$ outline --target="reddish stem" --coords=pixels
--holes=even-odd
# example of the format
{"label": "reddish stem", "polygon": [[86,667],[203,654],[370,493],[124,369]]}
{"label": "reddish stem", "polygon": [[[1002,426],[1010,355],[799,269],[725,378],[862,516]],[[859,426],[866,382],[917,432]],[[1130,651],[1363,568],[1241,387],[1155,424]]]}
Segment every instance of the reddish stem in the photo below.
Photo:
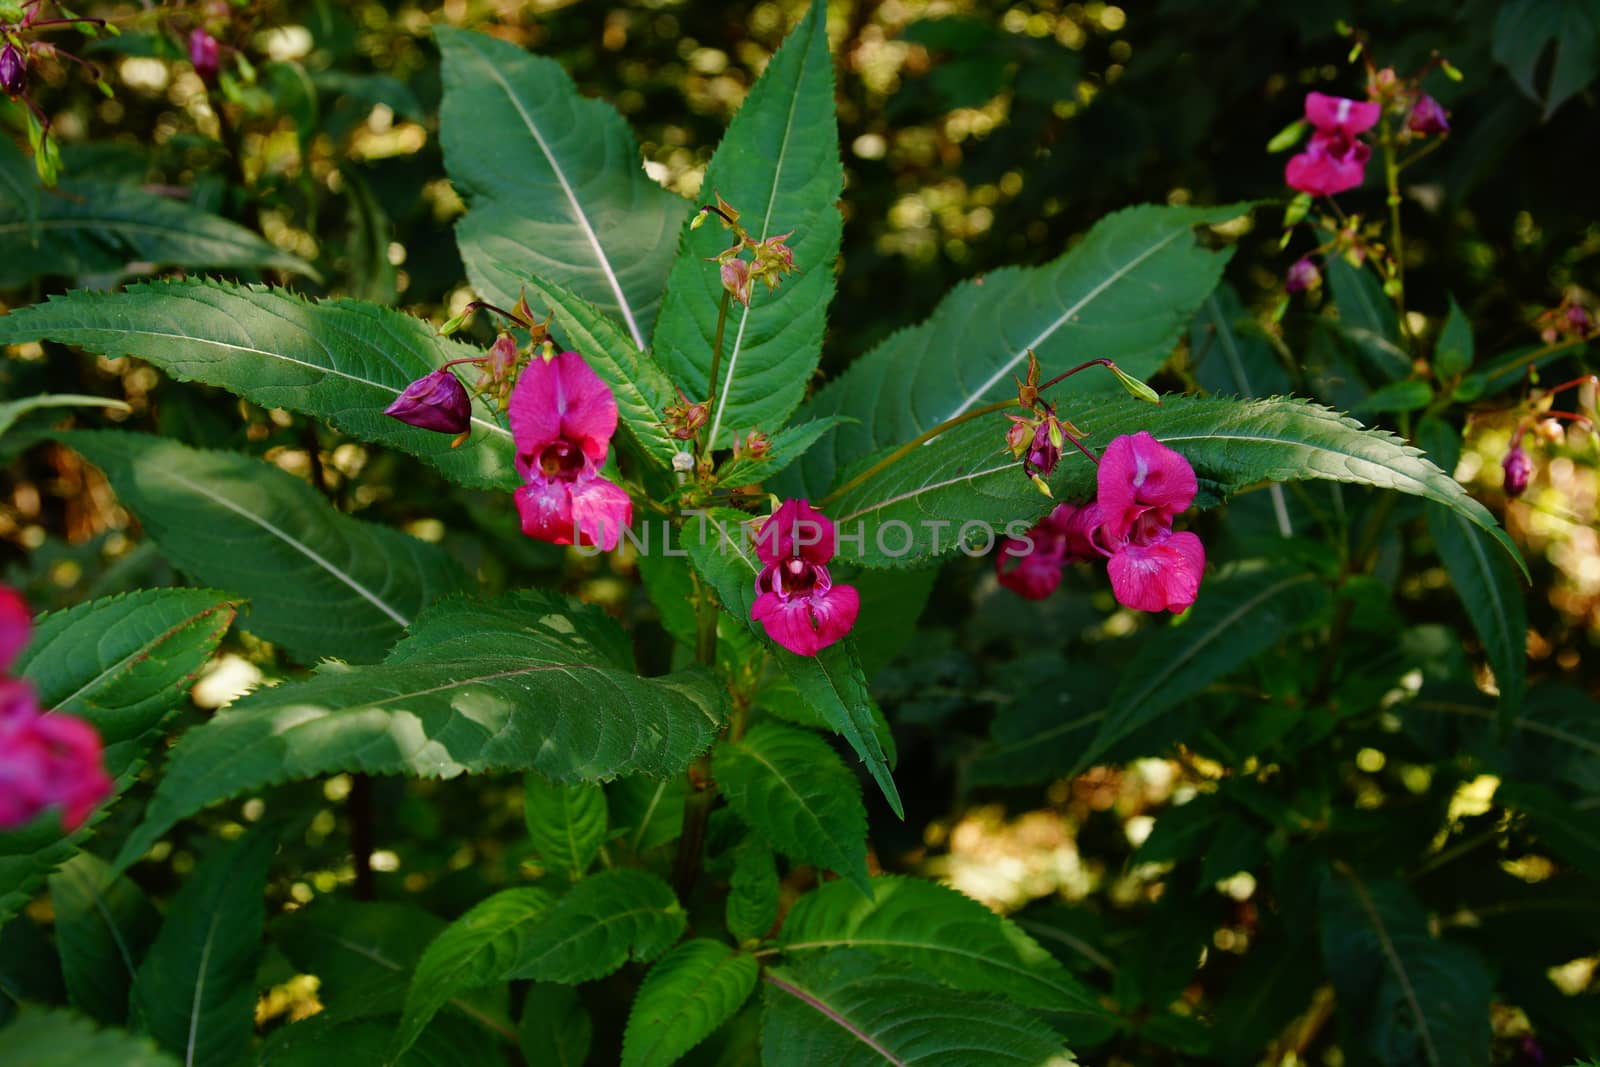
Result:
{"label": "reddish stem", "polygon": [[1038,387],[1041,392],[1073,375],[1090,367],[1098,365],[1110,368],[1116,366],[1112,360],[1101,358],[1083,363],[1061,374]]}

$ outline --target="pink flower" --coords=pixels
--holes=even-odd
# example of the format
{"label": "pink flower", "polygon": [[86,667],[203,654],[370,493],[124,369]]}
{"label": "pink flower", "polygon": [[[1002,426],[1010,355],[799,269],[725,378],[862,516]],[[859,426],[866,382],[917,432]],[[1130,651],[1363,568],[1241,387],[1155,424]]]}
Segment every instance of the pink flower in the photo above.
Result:
{"label": "pink flower", "polygon": [[996,577],[1000,584],[1027,599],[1045,599],[1058,588],[1064,565],[1094,558],[1098,552],[1090,538],[1098,515],[1094,505],[1061,503],[1019,539],[1005,538],[995,556]]}
{"label": "pink flower", "polygon": [[453,434],[465,433],[471,425],[471,401],[463,385],[452,371],[441,368],[411,383],[383,413],[410,425],[425,429]]}
{"label": "pink flower", "polygon": [[834,585],[826,565],[836,553],[836,529],[833,523],[803,500],[792,499],[784,502],[762,527],[756,538],[757,554],[764,566],[755,582],[758,595],[751,609],[751,618],[761,623],[772,640],[798,655],[814,655],[843,637],[855,624],[860,604],[856,589],[848,585]]}
{"label": "pink flower", "polygon": [[1287,184],[1298,191],[1316,195],[1332,195],[1360,186],[1364,180],[1366,164],[1372,154],[1369,146],[1342,133],[1319,131],[1313,134],[1304,151],[1291,157],[1286,166],[1285,177]]}
{"label": "pink flower", "polygon": [[191,32],[188,42],[189,55],[196,74],[207,84],[214,82],[220,70],[220,49],[218,41],[211,34],[200,28],[196,28]]}
{"label": "pink flower", "polygon": [[60,808],[62,825],[70,832],[83,823],[114,785],[103,769],[99,735],[88,722],[62,713],[41,714],[32,687],[20,680],[0,680],[0,831],[25,825],[50,808]]}
{"label": "pink flower", "polygon": [[554,544],[597,544],[607,551],[615,548],[623,530],[632,523],[631,501],[625,491],[599,474],[617,425],[618,409],[611,391],[576,352],[564,352],[547,361],[536,358],[523,369],[512,392],[509,413],[516,449],[515,464],[528,484],[515,494],[524,534]]}
{"label": "pink flower", "polygon": [[1426,94],[1420,94],[1415,101],[1408,115],[1407,128],[1416,134],[1427,135],[1442,134],[1449,131],[1448,113],[1437,100]]}
{"label": "pink flower", "polygon": [[1097,506],[1100,512],[1099,530],[1113,540],[1127,537],[1139,521],[1149,514],[1156,525],[1170,527],[1173,517],[1189,507],[1197,491],[1197,479],[1191,466],[1181,455],[1157,441],[1146,430],[1136,434],[1120,436],[1111,441],[1102,455],[1097,473]]}
{"label": "pink flower", "polygon": [[24,600],[16,590],[8,586],[0,585],[0,671],[7,670],[28,643],[31,630],[31,616]]}
{"label": "pink flower", "polygon": [[1338,134],[1350,139],[1372,128],[1381,116],[1380,104],[1333,96],[1314,91],[1307,94],[1304,104],[1306,120],[1320,132]]}

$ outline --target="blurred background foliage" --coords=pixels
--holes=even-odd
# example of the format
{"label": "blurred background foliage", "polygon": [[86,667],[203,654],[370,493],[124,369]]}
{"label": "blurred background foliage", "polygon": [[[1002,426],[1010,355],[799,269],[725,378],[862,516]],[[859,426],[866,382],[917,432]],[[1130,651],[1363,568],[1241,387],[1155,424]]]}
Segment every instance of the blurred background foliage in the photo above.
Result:
{"label": "blurred background foliage", "polygon": [[[1595,180],[1595,75],[1596,45],[1571,38],[1593,6],[1573,0],[1418,0],[1090,3],[888,0],[830,5],[846,177],[840,286],[823,355],[830,374],[895,330],[923,319],[952,283],[1003,266],[1052,260],[1106,213],[1137,202],[1210,203],[1283,198],[1282,157],[1264,151],[1310,89],[1360,96],[1364,81],[1334,23],[1341,18],[1365,33],[1379,62],[1410,72],[1440,51],[1467,77],[1428,83],[1453,116],[1449,141],[1407,176],[1408,300],[1422,330],[1436,329],[1452,296],[1473,321],[1480,358],[1538,344],[1540,312],[1600,287],[1600,183]],[[721,132],[802,6],[799,2],[353,3],[270,1],[240,7],[93,5],[125,30],[82,51],[106,70],[115,95],[103,99],[69,63],[36,61],[33,89],[63,142],[66,173],[139,184],[237,219],[319,268],[323,281],[294,280],[306,292],[375,298],[440,322],[471,299],[450,228],[463,207],[444,175],[435,126],[441,85],[431,25],[479,27],[560,61],[585,93],[610,101],[633,123],[651,177],[693,198]],[[994,710],[1030,700],[1086,701],[1107,670],[1060,650],[1115,642],[1139,624],[1078,575],[1042,606],[998,592],[984,560],[949,565],[934,588],[915,645],[878,674],[875,688],[898,731],[907,823],[873,812],[880,866],[926,871],[1023,918],[1046,943],[1074,942],[1070,963],[1121,985],[1154,982],[1160,938],[1125,936],[1163,891],[1165,871],[1129,862],[1159,810],[1217,780],[1221,768],[1199,757],[1147,760],[1023,790],[981,766]],[[322,486],[341,507],[446,544],[494,589],[527,584],[559,584],[632,620],[644,662],[664,666],[671,647],[640,592],[630,555],[590,560],[521,538],[506,500],[450,488],[421,466],[138,364],[32,345],[3,365],[4,393],[89,392],[129,401],[125,422],[201,446],[249,449]],[[1506,517],[1535,569],[1529,620],[1533,671],[1595,694],[1600,673],[1600,557],[1592,444],[1552,437],[1532,490],[1514,503],[1498,490],[1510,426],[1503,396],[1473,418],[1458,474]],[[175,579],[118,507],[99,475],[61,447],[28,450],[0,484],[6,575],[41,609]],[[380,895],[410,894],[447,916],[515,877],[526,858],[516,783],[380,781],[374,866]],[[300,869],[274,888],[281,904],[301,903],[352,881],[341,806],[356,783],[345,777],[275,790],[268,809],[305,827]],[[1257,922],[1246,873],[1189,913],[1168,908],[1161,920],[1204,927],[1172,933],[1229,957],[1245,953]],[[1246,308],[1265,314],[1280,300],[1282,269],[1305,248],[1280,249],[1272,206],[1243,239],[1227,276]],[[194,716],[293,666],[278,651],[236,634],[197,691]],[[1432,798],[1375,739],[1333,772],[1360,808],[1386,792]],[[202,23],[254,69],[208,91],[177,42]],[[1413,576],[1400,592],[1410,624],[1457,623],[1459,610],[1440,569]],[[1322,335],[1315,301],[1290,307],[1280,331],[1292,351],[1311,353]],[[279,993],[261,1004],[261,1022],[302,1012],[313,997],[277,958]],[[236,834],[259,800],[212,810],[188,832]],[[1215,537],[1232,536],[1268,504],[1255,493],[1209,521]],[[1122,1051],[1131,1063],[1188,1063],[1179,1037]],[[1489,807],[1468,779],[1443,793],[1454,819],[1472,819]],[[1593,988],[1595,946],[1576,940],[1571,989]],[[1526,1019],[1498,1018],[1503,1062],[1516,1063]],[[1196,343],[1162,384],[1192,387],[1203,347]],[[9,294],[12,305],[33,302],[69,284],[58,277]],[[181,835],[167,857],[174,877],[195,863]],[[128,275],[115,261],[84,284],[112,285]],[[1370,183],[1346,208],[1384,210]],[[1543,373],[1586,370],[1581,348]],[[1051,902],[1088,900],[1097,907],[1066,912]],[[1539,13],[1558,7],[1577,21],[1552,23]],[[20,107],[0,101],[0,116],[15,127]]]}

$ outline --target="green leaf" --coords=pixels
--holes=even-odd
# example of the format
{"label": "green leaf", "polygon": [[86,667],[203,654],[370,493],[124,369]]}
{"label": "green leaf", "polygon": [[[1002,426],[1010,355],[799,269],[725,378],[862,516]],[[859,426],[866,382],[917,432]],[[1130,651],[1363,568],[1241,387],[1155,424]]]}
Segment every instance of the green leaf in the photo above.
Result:
{"label": "green leaf", "polygon": [[166,919],[138,971],[131,994],[137,1016],[162,1047],[183,1057],[186,1067],[231,1067],[248,1050],[254,1030],[255,983],[265,921],[265,879],[276,842],[259,831],[220,846],[199,865],[174,898]]}
{"label": "green leaf", "polygon": [[418,961],[406,995],[403,1020],[395,1032],[390,1048],[390,1063],[405,1053],[417,1040],[434,1016],[450,1001],[471,990],[506,981],[540,920],[551,910],[556,898],[548,891],[535,887],[521,887],[502,891],[483,900],[441,932],[427,948]]}
{"label": "green leaf", "polygon": [[[1227,221],[1248,211],[1249,205],[1197,208],[1144,205],[1103,217],[1077,245],[1056,260],[1036,268],[1006,268],[958,285],[946,295],[928,320],[893,334],[818,393],[801,409],[801,418],[840,414],[856,417],[806,454],[797,477],[785,481],[785,495],[819,498],[856,458],[906,441],[984,403],[1013,397],[1032,348],[1049,376],[1092,358],[1110,358],[1135,378],[1148,378],[1163,364],[1199,306],[1216,285],[1231,252],[1212,252],[1195,240],[1195,227]],[[1122,389],[1113,376],[1091,367],[1055,390],[1064,416],[1073,419]]]}
{"label": "green leaf", "polygon": [[834,101],[833,65],[826,34],[826,3],[816,0],[774,56],[744,101],[707,168],[703,190],[720,196],[742,214],[741,222],[758,241],[789,234],[795,269],[774,291],[755,284],[749,307],[735,301],[729,304],[718,383],[708,384],[723,289],[717,264],[706,261],[726,249],[730,238],[714,217],[698,230],[686,231],[670,274],[654,339],[655,355],[692,396],[716,395],[705,438],[718,449],[752,428],[776,432],[799,404],[819,359],[828,306],[835,291],[834,263],[839,251],[843,221],[837,208],[843,178]]}
{"label": "green leaf", "polygon": [[222,714],[187,732],[174,749],[142,826],[125,842],[116,865],[121,868],[139,857],[178,820],[213,802],[274,783],[342,771],[439,777],[498,769],[537,772],[554,781],[599,780],[626,773],[677,774],[708,746],[721,721],[725,693],[703,673],[693,671],[656,679],[641,679],[632,670],[626,636],[603,612],[541,591],[523,590],[490,601],[446,600],[428,610],[382,666],[359,668],[330,664],[308,679],[254,692]]}
{"label": "green leaf", "polygon": [[1495,550],[1489,538],[1458,513],[1432,503],[1427,508],[1427,525],[1459,600],[1480,639],[1500,693],[1502,711],[1511,715],[1520,708],[1526,683],[1527,618],[1522,585],[1505,555]]}
{"label": "green leaf", "polygon": [[713,756],[713,774],[732,808],[745,823],[794,860],[823,866],[838,873],[870,896],[871,886],[866,865],[866,816],[855,777],[825,741],[812,734],[771,722],[755,725],[740,741],[718,744]]}
{"label": "green leaf", "polygon": [[537,775],[525,775],[523,793],[525,822],[536,854],[544,865],[562,870],[572,882],[581,878],[598,853],[607,836],[607,813],[605,792],[600,785],[592,782],[566,784],[552,783]]}
{"label": "green leaf", "polygon": [[1299,567],[1274,567],[1255,563],[1243,565],[1203,582],[1195,606],[1180,624],[1166,628],[1144,640],[1111,699],[1109,711],[1089,746],[1078,757],[1076,767],[1086,768],[1118,742],[1170,710],[1182,706],[1199,691],[1278,643],[1285,635],[1325,614],[1330,594],[1316,574]]}
{"label": "green leaf", "polygon": [[252,606],[242,625],[263,638],[282,644],[304,663],[331,656],[366,662],[378,660],[426,605],[441,596],[465,589],[469,580],[445,550],[405,534],[339,514],[312,486],[262,461],[239,454],[202,451],[150,435],[107,431],[70,431],[57,436],[103,470],[122,504],[135,514],[168,561],[197,580],[242,593]]}
{"label": "green leaf", "polygon": [[607,788],[611,827],[623,833],[621,839],[636,856],[675,841],[680,833],[688,785],[685,776],[655,777],[636,775],[611,783]]}
{"label": "green leaf", "polygon": [[677,941],[686,927],[685,913],[666,883],[649,872],[632,868],[620,868],[595,874],[561,900],[530,933],[508,977],[573,984],[603,979],[630,960],[645,961],[655,958]]}
{"label": "green leaf", "polygon": [[716,473],[718,482],[723,485],[736,486],[756,483],[775,476],[796,462],[825,433],[837,426],[853,420],[843,416],[825,416],[788,427],[771,436],[768,453],[759,459],[744,455],[728,460]]}
{"label": "green leaf", "polygon": [[[1600,14],[1588,0],[1510,0],[1499,7],[1491,37],[1494,60],[1507,68],[1519,88],[1532,100],[1543,105],[1543,118],[1547,121],[1564,102],[1584,88],[1600,71]],[[1548,48],[1555,55],[1547,66],[1541,63]],[[1539,76],[1542,69],[1549,71],[1543,80]]]}
{"label": "green leaf", "polygon": [[773,853],[761,839],[751,837],[737,849],[726,905],[726,924],[730,935],[742,942],[762,939],[770,931],[778,916],[780,901],[780,883]]}
{"label": "green leaf", "polygon": [[137,969],[160,924],[160,916],[138,887],[125,878],[108,879],[109,870],[102,860],[81,852],[48,879],[62,973],[71,1003],[101,1023],[120,1025],[127,1020],[129,992]]}
{"label": "green leaf", "polygon": [[[1122,396],[1099,402],[1090,413],[1070,415],[1097,443],[1144,429],[1185,456],[1198,473],[1204,503],[1259,482],[1328,479],[1396,490],[1443,504],[1491,534],[1521,564],[1515,546],[1488,511],[1418,451],[1386,432],[1362,429],[1357,422],[1305,401],[1278,398],[1252,401],[1167,396],[1159,409]],[[933,538],[939,537],[945,555],[963,543],[968,551],[980,551],[990,539],[981,529],[1021,533],[1054,505],[1034,488],[1003,444],[1005,418],[999,413],[954,428],[832,499],[826,510],[840,528],[842,562],[853,560],[859,535],[862,564],[873,566],[911,566],[933,557]],[[1064,453],[1050,483],[1057,500],[1087,499],[1095,493],[1095,465],[1075,450]]]}
{"label": "green leaf", "polygon": [[1437,941],[1429,935],[1427,917],[1411,892],[1398,881],[1363,881],[1354,871],[1326,874],[1321,892],[1320,919],[1323,955],[1338,997],[1340,1024],[1348,1047],[1371,1060],[1396,1067],[1486,1067],[1489,1061],[1491,973],[1475,953],[1463,946]]}
{"label": "green leaf", "polygon": [[1576,805],[1544,785],[1506,782],[1496,791],[1496,801],[1527,816],[1537,841],[1560,858],[1592,876],[1600,876],[1600,836],[1593,800],[1587,800]]}
{"label": "green leaf", "polygon": [[670,467],[673,456],[685,446],[670,437],[660,414],[678,398],[667,374],[638,349],[630,335],[593,305],[565,287],[530,274],[525,282],[529,300],[534,310],[544,306],[552,313],[550,329],[570,349],[578,351],[612,391],[618,405],[620,422],[646,455],[664,467]]}
{"label": "green leaf", "polygon": [[519,1029],[519,1044],[526,1064],[548,1067],[584,1067],[592,1041],[592,1021],[576,990],[570,986],[548,983],[535,983],[528,988]]}
{"label": "green leaf", "polygon": [[38,277],[117,273],[148,273],[163,267],[198,268],[273,269],[302,274],[320,282],[320,274],[302,259],[281,250],[243,226],[179,200],[153,194],[134,184],[90,179],[63,180],[54,194],[31,201],[0,200],[0,287],[16,287]]}
{"label": "green leaf", "polygon": [[1411,360],[1397,344],[1400,336],[1398,314],[1372,271],[1351,265],[1341,257],[1333,256],[1326,259],[1326,273],[1337,310],[1339,331],[1351,342],[1368,367],[1380,380],[1393,381],[1406,377],[1411,372]]}
{"label": "green leaf", "polygon": [[483,34],[440,26],[434,27],[443,62],[444,93],[439,120],[447,172],[470,208],[456,230],[462,256],[475,289],[486,299],[510,308],[530,273],[566,286],[624,322],[636,348],[644,350],[689,203],[662,189],[644,173],[638,145],[622,117],[606,103],[584,98],[558,62]]}
{"label": "green leaf", "polygon": [[1470,321],[1452,296],[1449,300],[1449,311],[1436,344],[1433,361],[1433,369],[1436,375],[1442,379],[1461,375],[1471,368],[1475,358],[1474,338]]}
{"label": "green leaf", "polygon": [[9,431],[21,417],[35,410],[74,407],[83,407],[107,409],[128,412],[132,408],[125,402],[96,396],[73,394],[41,394],[0,403],[0,437]]}
{"label": "green leaf", "polygon": [[759,967],[753,957],[735,952],[725,944],[704,938],[688,941],[664,956],[648,973],[631,1008],[623,1039],[622,1067],[670,1067],[735,1014],[755,988]]}
{"label": "green leaf", "polygon": [[1306,1010],[1321,979],[1319,968],[1307,966],[1308,945],[1280,936],[1267,935],[1253,939],[1242,965],[1233,972],[1215,1002],[1212,1055],[1229,1065],[1254,1067],[1274,1038]]}
{"label": "green leaf", "polygon": [[1433,401],[1433,389],[1429,383],[1421,380],[1410,379],[1390,383],[1374,391],[1354,409],[1357,413],[1392,413],[1418,411],[1428,406]]}
{"label": "green leaf", "polygon": [[697,571],[710,582],[725,609],[749,628],[771,652],[803,701],[837,732],[842,734],[866,766],[897,816],[903,817],[903,808],[891,775],[887,755],[876,731],[878,721],[862,669],[848,637],[809,657],[796,655],[775,646],[749,615],[761,566],[754,553],[753,542],[743,537],[740,530],[748,515],[724,509],[714,509],[700,516],[701,521],[683,526],[681,542]]}
{"label": "green leaf", "polygon": [[104,747],[104,765],[115,779],[138,769],[168,716],[182,700],[234,621],[238,601],[210,589],[153,589],[84,603],[39,617],[30,644],[17,661],[15,671],[33,682],[42,707],[83,718],[97,729]]}
{"label": "green leaf", "polygon": [[[275,1029],[261,1047],[254,1067],[323,1067],[332,1062],[362,1067],[383,1064],[399,1019],[350,1017],[324,1010],[305,1020]],[[477,1067],[502,1061],[504,1033],[493,1037],[458,1020],[443,1017],[435,1020],[413,1047],[395,1061],[396,1067]]]}
{"label": "green leaf", "polygon": [[768,971],[762,1061],[768,1067],[883,1067],[982,1065],[989,1067],[1070,1067],[1075,1062],[1049,1027],[1009,1001],[996,996],[956,991],[860,951],[843,950],[823,954],[795,966]]}
{"label": "green leaf", "polygon": [[865,899],[844,882],[826,884],[802,897],[787,915],[779,938],[786,960],[837,948],[863,949],[908,966],[968,993],[997,993],[1021,1004],[1058,1013],[1103,1016],[1094,995],[1018,926],[956,890],[929,881],[888,875],[872,880],[873,895]]}
{"label": "green leaf", "polygon": [[69,1011],[23,1006],[16,1020],[3,1030],[7,1067],[165,1067],[177,1067],[178,1062],[154,1047],[147,1039],[116,1029],[96,1029],[90,1021]]}
{"label": "green leaf", "polygon": [[450,360],[481,355],[482,351],[439,337],[429,323],[377,305],[349,300],[313,301],[279,290],[192,279],[134,285],[118,292],[73,291],[0,317],[0,345],[48,339],[111,357],[132,356],[146,360],[173,377],[222,387],[263,406],[285,409],[320,418],[345,434],[423,457],[453,481],[466,486],[513,489],[523,483],[513,467],[514,446],[495,409],[485,399],[476,402],[471,439],[454,449],[450,435],[409,426],[382,413],[409,384]]}
{"label": "green leaf", "polygon": [[1243,305],[1234,287],[1224,281],[1204,301],[1191,322],[1189,337],[1189,359],[1196,379],[1209,393],[1254,398],[1288,394],[1292,387],[1289,375],[1261,328]]}

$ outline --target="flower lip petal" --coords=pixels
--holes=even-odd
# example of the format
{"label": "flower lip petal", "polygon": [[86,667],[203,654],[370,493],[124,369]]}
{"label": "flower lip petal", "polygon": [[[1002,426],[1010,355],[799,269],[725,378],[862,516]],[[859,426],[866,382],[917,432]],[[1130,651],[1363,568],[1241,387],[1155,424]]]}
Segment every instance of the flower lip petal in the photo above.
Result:
{"label": "flower lip petal", "polygon": [[571,511],[574,540],[580,545],[598,545],[605,551],[614,550],[620,539],[622,531],[630,527],[632,516],[631,500],[626,491],[603,477],[594,475],[577,481],[571,485]]}
{"label": "flower lip petal", "polygon": [[1359,187],[1365,179],[1365,167],[1372,150],[1363,142],[1351,140],[1338,134],[1319,131],[1312,136],[1304,152],[1291,157],[1285,168],[1285,182],[1297,191],[1318,195],[1332,195]]}
{"label": "flower lip petal", "polygon": [[537,476],[514,494],[522,531],[526,536],[557,545],[573,544],[573,497],[571,484]]}
{"label": "flower lip petal", "polygon": [[859,613],[859,594],[852,586],[834,585],[828,590],[804,596],[789,597],[770,591],[758,596],[751,610],[752,618],[760,622],[772,640],[795,654],[812,656],[844,637],[853,626]]}
{"label": "flower lip petal", "polygon": [[1126,544],[1112,555],[1107,566],[1114,594],[1119,603],[1135,610],[1154,612],[1166,610],[1179,612],[1189,607],[1196,599],[1205,561],[1204,548],[1198,536],[1191,532],[1161,535],[1149,544]]}

